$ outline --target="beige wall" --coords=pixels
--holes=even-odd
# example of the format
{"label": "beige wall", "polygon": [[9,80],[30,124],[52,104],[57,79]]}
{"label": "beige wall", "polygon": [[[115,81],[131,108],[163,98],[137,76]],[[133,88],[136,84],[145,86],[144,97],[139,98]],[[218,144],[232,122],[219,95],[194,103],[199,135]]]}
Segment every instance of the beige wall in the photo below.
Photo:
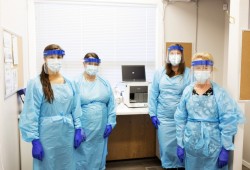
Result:
{"label": "beige wall", "polygon": [[[4,81],[3,76],[0,76],[0,108],[0,153],[0,169],[7,170],[16,170],[20,169],[19,143],[18,114],[17,95],[13,95],[4,100]],[[6,29],[21,36],[23,39],[23,56],[27,56],[28,49],[27,44],[28,35],[27,32],[27,4],[26,0],[0,0],[1,4],[0,5],[0,29]],[[0,74],[4,76],[3,69],[3,62],[2,51],[0,57],[1,58],[0,65],[0,70],[1,68]],[[2,32],[1,30],[0,42],[0,46],[1,52],[3,45]],[[26,62],[24,64],[24,68],[27,68]]]}

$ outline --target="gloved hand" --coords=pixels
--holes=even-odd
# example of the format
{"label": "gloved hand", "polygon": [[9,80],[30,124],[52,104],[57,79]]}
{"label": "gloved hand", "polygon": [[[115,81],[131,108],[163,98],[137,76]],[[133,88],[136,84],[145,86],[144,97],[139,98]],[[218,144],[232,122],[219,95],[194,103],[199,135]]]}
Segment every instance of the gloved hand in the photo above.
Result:
{"label": "gloved hand", "polygon": [[112,131],[112,126],[110,125],[106,125],[106,128],[104,134],[104,138],[108,137],[111,133]]}
{"label": "gloved hand", "polygon": [[153,116],[152,115],[151,120],[155,128],[158,129],[158,125],[160,125],[160,121],[158,120],[157,116]]}
{"label": "gloved hand", "polygon": [[223,147],[222,148],[218,158],[218,167],[221,168],[228,164],[229,156],[229,151],[227,150]]}
{"label": "gloved hand", "polygon": [[39,139],[34,139],[32,142],[33,147],[32,148],[32,154],[33,158],[37,159],[41,161],[42,161],[43,157],[44,157],[44,153],[42,145]]}
{"label": "gloved hand", "polygon": [[74,143],[74,147],[75,149],[79,147],[82,142],[86,140],[86,136],[83,130],[84,129],[75,129]]}
{"label": "gloved hand", "polygon": [[178,144],[177,149],[177,155],[181,163],[182,162],[183,164],[184,158],[184,152],[185,152],[184,148],[181,148]]}

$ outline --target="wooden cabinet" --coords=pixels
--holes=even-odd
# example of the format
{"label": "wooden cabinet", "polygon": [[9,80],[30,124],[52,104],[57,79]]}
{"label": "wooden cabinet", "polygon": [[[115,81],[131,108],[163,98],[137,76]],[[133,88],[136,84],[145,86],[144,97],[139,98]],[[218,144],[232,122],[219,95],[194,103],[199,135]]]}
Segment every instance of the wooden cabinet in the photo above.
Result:
{"label": "wooden cabinet", "polygon": [[107,160],[113,160],[132,159],[139,158],[154,157],[156,154],[156,131],[153,126],[150,117],[147,113],[143,115],[117,115],[117,124],[110,137],[108,143],[108,155]]}

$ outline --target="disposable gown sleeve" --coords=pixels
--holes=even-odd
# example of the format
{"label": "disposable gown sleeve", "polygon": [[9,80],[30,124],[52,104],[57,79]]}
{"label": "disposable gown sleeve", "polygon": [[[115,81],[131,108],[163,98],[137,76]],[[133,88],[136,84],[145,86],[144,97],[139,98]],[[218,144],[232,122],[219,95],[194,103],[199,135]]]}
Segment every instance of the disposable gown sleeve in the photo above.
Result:
{"label": "disposable gown sleeve", "polygon": [[108,123],[106,124],[110,124],[112,127],[113,128],[115,127],[116,123],[116,106],[114,98],[114,96],[113,92],[109,83],[107,83],[109,90],[110,95],[109,93],[110,98],[107,105],[108,109]]}
{"label": "disposable gown sleeve", "polygon": [[36,80],[32,80],[28,83],[27,87],[26,92],[24,105],[23,110],[20,116],[19,122],[19,126],[22,136],[23,140],[27,142],[30,142],[35,139],[39,139],[39,127],[40,109],[43,97],[43,95],[39,91],[38,86],[35,81]]}
{"label": "disposable gown sleeve", "polygon": [[177,107],[174,117],[176,125],[176,133],[177,143],[180,147],[184,148],[183,137],[184,139],[184,132],[187,121],[188,113],[186,107],[186,102],[188,94],[189,90],[190,92],[190,86],[186,87],[181,98],[180,102]]}
{"label": "disposable gown sleeve", "polygon": [[219,128],[221,132],[221,142],[223,147],[227,150],[234,150],[233,137],[237,132],[237,128],[238,124],[243,122],[244,117],[242,112],[237,103],[231,98],[227,92],[223,90],[217,102],[219,111]]}
{"label": "disposable gown sleeve", "polygon": [[78,85],[77,87],[77,83],[73,82],[72,85],[73,83],[74,96],[73,100],[74,100],[73,104],[73,108],[72,113],[75,129],[78,129],[82,127],[81,123],[81,119],[80,119],[82,115],[81,105],[80,96],[80,91]]}
{"label": "disposable gown sleeve", "polygon": [[149,97],[149,113],[150,117],[155,116],[157,116],[157,109],[158,101],[158,97],[160,93],[159,87],[160,75],[161,77],[160,71],[157,71],[154,75],[153,81],[151,85]]}

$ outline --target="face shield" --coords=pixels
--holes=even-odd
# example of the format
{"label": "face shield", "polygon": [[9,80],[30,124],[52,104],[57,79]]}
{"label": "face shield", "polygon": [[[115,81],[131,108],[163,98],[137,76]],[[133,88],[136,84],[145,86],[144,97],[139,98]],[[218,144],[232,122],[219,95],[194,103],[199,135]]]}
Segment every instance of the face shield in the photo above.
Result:
{"label": "face shield", "polygon": [[99,69],[99,65],[101,62],[101,60],[97,58],[85,58],[84,61],[85,71],[88,75],[93,76],[94,76],[98,73]]}
{"label": "face shield", "polygon": [[183,47],[180,45],[173,45],[169,47],[168,50],[168,54],[166,59],[166,63],[170,63],[174,66],[180,65],[179,64],[184,62],[183,55]]}
{"label": "face shield", "polygon": [[48,74],[55,74],[59,72],[60,72],[63,63],[62,62],[63,57],[65,54],[64,50],[46,50],[48,51],[44,51],[44,55],[45,61],[44,68],[43,68],[45,73]]}
{"label": "face shield", "polygon": [[195,60],[197,61],[192,61],[191,74],[192,74],[191,76],[192,82],[194,82],[198,84],[204,84],[209,83],[209,82],[212,78],[213,65],[213,61],[209,60]]}

